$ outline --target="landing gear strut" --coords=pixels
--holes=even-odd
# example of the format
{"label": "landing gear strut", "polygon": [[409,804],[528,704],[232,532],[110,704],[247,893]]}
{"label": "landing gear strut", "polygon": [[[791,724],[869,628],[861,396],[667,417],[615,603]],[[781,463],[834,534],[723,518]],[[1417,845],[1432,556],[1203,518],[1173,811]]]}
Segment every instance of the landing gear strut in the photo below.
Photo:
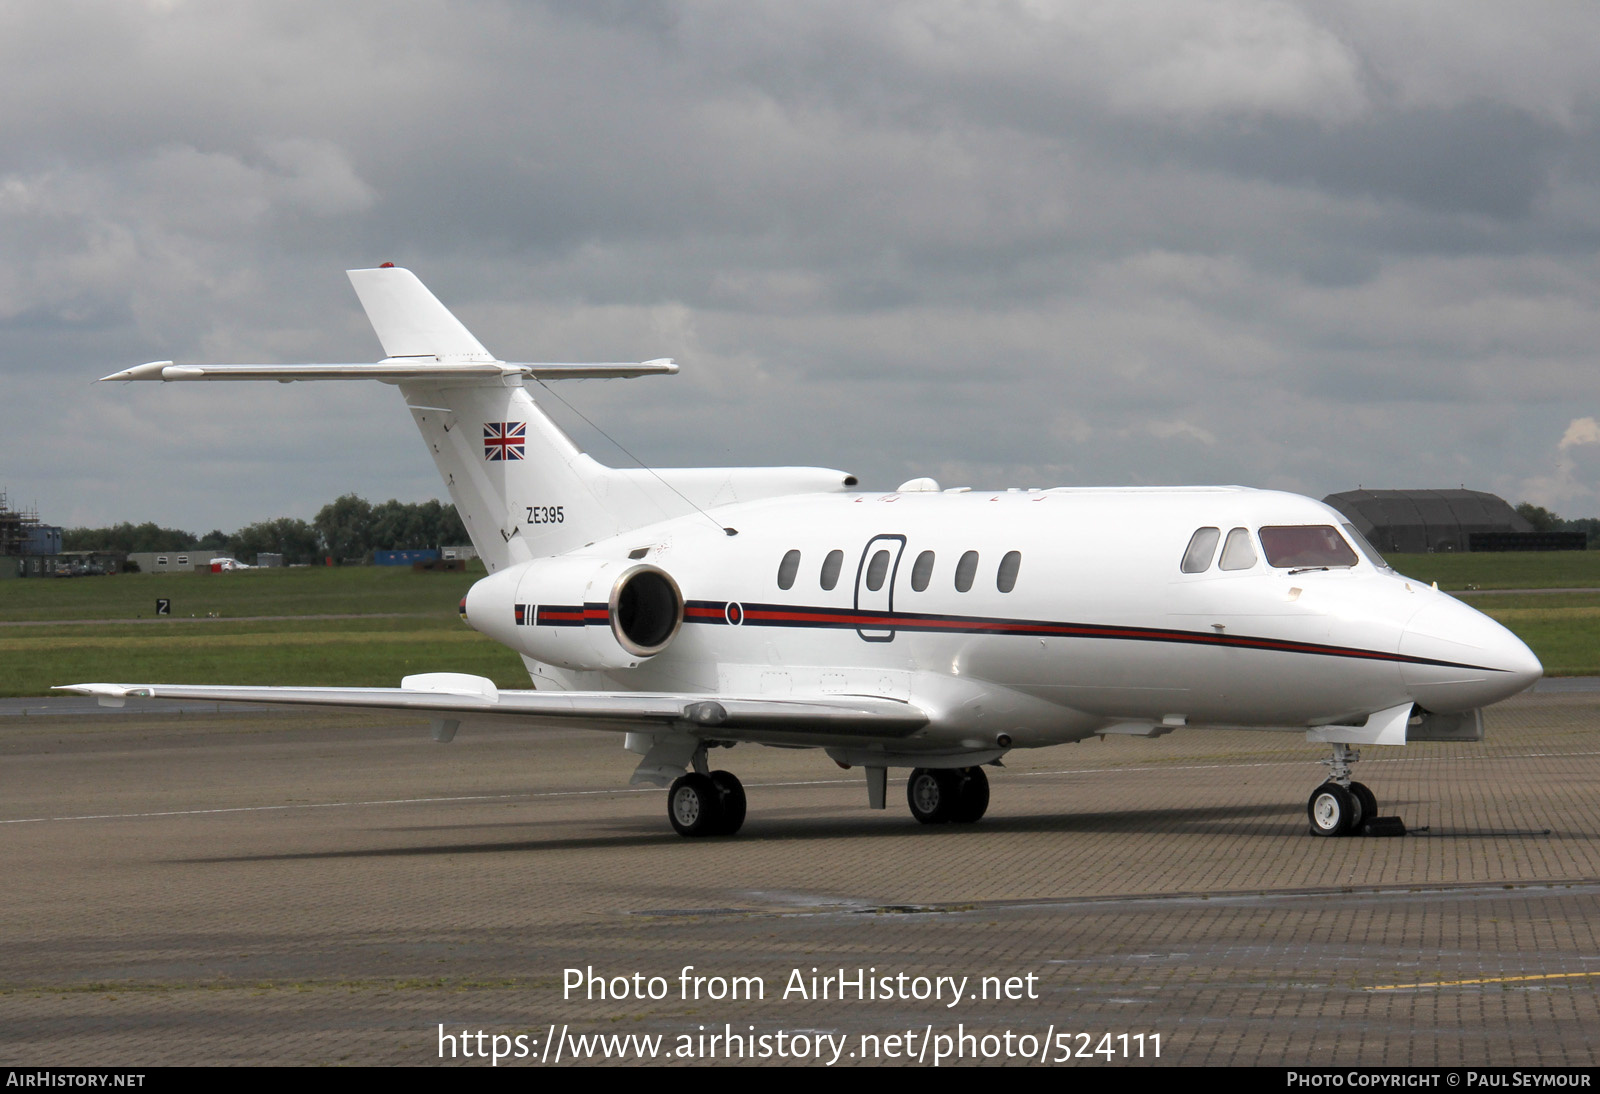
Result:
{"label": "landing gear strut", "polygon": [[989,801],[989,789],[987,777],[979,766],[956,769],[914,769],[907,783],[907,798],[911,814],[923,824],[953,823],[974,823],[985,814]]}
{"label": "landing gear strut", "polygon": [[1327,781],[1312,792],[1307,807],[1311,833],[1325,837],[1343,836],[1361,832],[1364,823],[1377,816],[1377,802],[1371,790],[1363,784],[1351,780],[1351,766],[1360,759],[1359,751],[1347,744],[1334,743],[1332,759],[1321,761],[1330,768]]}

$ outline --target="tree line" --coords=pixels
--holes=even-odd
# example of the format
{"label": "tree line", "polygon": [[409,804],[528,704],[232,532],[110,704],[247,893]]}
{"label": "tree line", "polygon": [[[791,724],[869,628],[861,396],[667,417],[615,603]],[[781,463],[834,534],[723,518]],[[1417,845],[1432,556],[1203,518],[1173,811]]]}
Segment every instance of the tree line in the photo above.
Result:
{"label": "tree line", "polygon": [[1600,538],[1600,518],[1563,519],[1553,512],[1542,507],[1525,502],[1516,506],[1516,512],[1531,524],[1534,531],[1581,532],[1586,533],[1588,546],[1593,547]]}
{"label": "tree line", "polygon": [[217,529],[203,535],[146,522],[142,524],[125,523],[103,528],[72,528],[62,531],[63,551],[108,551],[141,552],[180,551],[224,553],[248,562],[261,553],[281,553],[289,564],[318,562],[330,556],[337,562],[371,561],[373,551],[391,549],[428,549],[471,542],[454,506],[434,500],[406,504],[393,499],[375,505],[352,493],[323,506],[310,522],[285,516],[248,525],[229,535]]}

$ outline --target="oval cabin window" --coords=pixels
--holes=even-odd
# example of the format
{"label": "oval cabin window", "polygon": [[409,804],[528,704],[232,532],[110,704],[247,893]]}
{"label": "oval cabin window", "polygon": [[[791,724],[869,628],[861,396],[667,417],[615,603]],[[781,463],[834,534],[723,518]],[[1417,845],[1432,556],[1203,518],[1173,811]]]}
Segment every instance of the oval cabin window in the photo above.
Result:
{"label": "oval cabin window", "polygon": [[979,558],[979,553],[975,551],[967,551],[961,557],[955,570],[955,587],[958,592],[968,592],[971,588],[976,574]]}
{"label": "oval cabin window", "polygon": [[886,550],[879,550],[873,556],[869,564],[866,577],[866,584],[869,591],[877,592],[883,587],[888,571],[890,559],[890,553]]}
{"label": "oval cabin window", "polygon": [[997,574],[997,588],[1002,593],[1010,593],[1014,589],[1020,568],[1021,556],[1020,551],[1010,551],[1003,556]]}
{"label": "oval cabin window", "polygon": [[836,549],[828,553],[823,563],[820,576],[820,585],[823,590],[830,591],[836,587],[840,576],[844,554],[842,550]]}
{"label": "oval cabin window", "polygon": [[784,555],[779,567],[777,579],[778,587],[782,590],[788,590],[793,587],[798,571],[802,553],[796,549],[791,549]]}

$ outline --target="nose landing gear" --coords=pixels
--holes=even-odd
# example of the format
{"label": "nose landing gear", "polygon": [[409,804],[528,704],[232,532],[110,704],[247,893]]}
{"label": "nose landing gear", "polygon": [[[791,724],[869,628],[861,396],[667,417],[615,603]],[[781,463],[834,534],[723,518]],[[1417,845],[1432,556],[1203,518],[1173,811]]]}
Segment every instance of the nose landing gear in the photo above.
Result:
{"label": "nose landing gear", "polygon": [[1363,831],[1365,824],[1377,817],[1377,803],[1374,793],[1365,785],[1351,780],[1351,766],[1360,759],[1359,751],[1347,744],[1334,743],[1332,759],[1321,761],[1330,768],[1327,781],[1312,792],[1307,807],[1311,832],[1317,836],[1332,837],[1355,834]]}

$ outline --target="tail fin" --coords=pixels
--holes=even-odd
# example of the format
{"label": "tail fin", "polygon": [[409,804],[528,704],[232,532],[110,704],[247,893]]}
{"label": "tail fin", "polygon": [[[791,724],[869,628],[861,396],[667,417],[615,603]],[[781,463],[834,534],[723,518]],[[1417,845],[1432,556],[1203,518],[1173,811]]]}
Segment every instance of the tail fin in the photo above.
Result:
{"label": "tail fin", "polygon": [[386,267],[347,271],[348,275],[388,358],[430,358],[442,362],[493,362],[497,361],[455,316],[407,269]]}
{"label": "tail fin", "polygon": [[[492,571],[530,558],[559,554],[621,530],[603,485],[610,471],[584,454],[537,405],[523,384],[523,376],[542,367],[501,364],[409,270],[392,267],[349,271],[350,278],[388,358],[438,363],[400,382],[400,389],[478,552]],[[499,364],[498,376],[462,375],[448,370],[448,365]]]}
{"label": "tail fin", "polygon": [[855,478],[824,468],[755,468],[640,471],[608,469],[580,451],[536,403],[524,385],[524,378],[609,378],[676,373],[677,365],[665,359],[635,363],[567,364],[506,363],[495,358],[408,269],[385,267],[349,271],[349,277],[388,356],[374,364],[177,365],[169,361],[149,363],[107,376],[103,380],[376,380],[398,385],[477,550],[492,572],[521,561],[557,554],[699,508],[778,495],[844,489],[855,484]]}

